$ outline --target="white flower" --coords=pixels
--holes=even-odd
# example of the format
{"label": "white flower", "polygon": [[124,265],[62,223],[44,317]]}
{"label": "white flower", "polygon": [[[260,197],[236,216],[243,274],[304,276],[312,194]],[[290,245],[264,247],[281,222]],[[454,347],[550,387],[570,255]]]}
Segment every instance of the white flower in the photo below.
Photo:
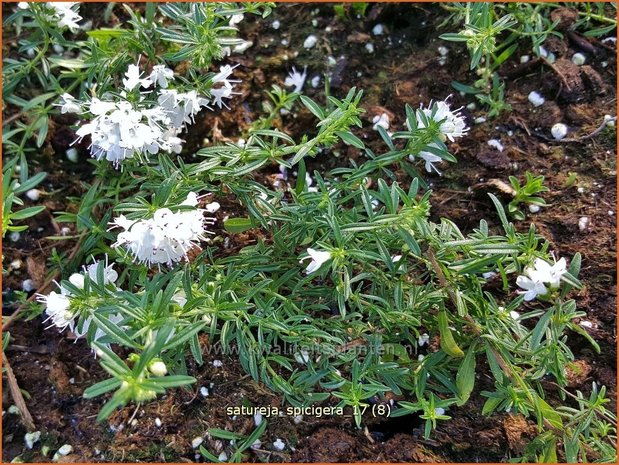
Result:
{"label": "white flower", "polygon": [[534,262],[534,268],[529,268],[525,269],[525,274],[530,278],[535,281],[549,284],[551,288],[558,288],[560,283],[561,278],[567,271],[565,258],[562,258],[553,265],[540,258],[536,258]]}
{"label": "white flower", "polygon": [[294,92],[299,93],[302,89],[306,79],[307,75],[306,71],[307,67],[305,67],[303,73],[298,73],[294,66],[293,66],[292,70],[286,78],[284,84],[288,87],[294,87]]}
{"label": "white flower", "polygon": [[[156,210],[152,218],[134,221],[128,220],[123,214],[115,219],[112,227],[118,226],[124,229],[118,236],[114,247],[125,245],[137,261],[148,265],[165,263],[171,265],[187,257],[187,252],[193,248],[198,246],[201,241],[206,240],[205,222],[211,222],[215,220],[203,218],[203,209],[185,210],[174,213],[168,207]],[[181,204],[194,207],[198,204],[197,194],[191,192]]]}
{"label": "white flower", "polygon": [[306,269],[306,274],[312,273],[317,270],[326,262],[331,259],[331,252],[327,251],[319,251],[308,247],[307,252],[310,255],[300,260],[300,263],[309,258],[311,258],[311,262],[309,264]]}
{"label": "white flower", "polygon": [[[422,151],[417,155],[425,161],[425,168],[428,173],[431,173],[433,169],[437,174],[441,175],[441,172],[433,164],[444,160],[442,158],[428,151]],[[410,161],[414,161],[415,157],[411,155],[409,158]],[[438,149],[438,147],[434,143],[429,145]]]}
{"label": "white flower", "polygon": [[169,69],[164,65],[154,65],[151,73],[147,79],[153,82],[162,88],[168,88],[168,81],[174,79],[174,74],[173,70]]}
{"label": "white flower", "polygon": [[531,301],[539,295],[545,295],[548,291],[544,284],[539,281],[530,279],[529,277],[524,276],[520,275],[522,276],[518,276],[516,282],[518,286],[525,290],[523,291],[517,291],[521,294],[524,294],[524,301]]}
{"label": "white flower", "polygon": [[[426,117],[440,123],[440,130],[443,135],[452,142],[457,138],[464,136],[468,130],[463,116],[458,113],[460,109],[452,111],[446,101],[438,101],[430,108],[422,108],[421,110]],[[417,115],[417,126],[420,128],[426,128],[424,121]]]}
{"label": "white flower", "polygon": [[69,94],[65,92],[61,97],[62,101],[61,108],[61,114],[70,113],[80,113],[83,111],[81,107],[77,102],[76,99]]}
{"label": "white flower", "polygon": [[147,78],[141,79],[140,77],[142,73],[137,65],[130,64],[125,74],[126,78],[123,79],[123,83],[125,87],[128,91],[131,91],[137,87],[141,86],[147,88],[152,85],[152,81]]}
{"label": "white flower", "polygon": [[69,310],[70,304],[70,300],[66,290],[61,287],[60,290],[61,290],[60,295],[53,290],[48,296],[38,295],[37,300],[42,303],[45,303],[46,307],[45,313],[48,317],[45,321],[52,320],[52,326],[55,326],[63,330],[68,326],[72,331],[74,327],[75,314]]}

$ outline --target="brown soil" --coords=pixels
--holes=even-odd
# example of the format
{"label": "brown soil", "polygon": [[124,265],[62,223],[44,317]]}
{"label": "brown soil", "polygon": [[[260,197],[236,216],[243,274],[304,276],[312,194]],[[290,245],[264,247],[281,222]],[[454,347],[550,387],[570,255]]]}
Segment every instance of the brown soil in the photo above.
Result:
{"label": "brown soil", "polygon": [[[529,52],[527,43],[500,69],[506,78],[506,96],[513,110],[483,124],[473,125],[474,114],[465,109],[472,128],[468,136],[449,146],[459,163],[443,167],[443,176],[428,175],[433,194],[433,218],[448,217],[469,232],[483,216],[493,226],[499,222],[487,192],[510,199],[492,180],[506,181],[509,174],[522,178],[526,170],[546,176],[548,206],[517,225],[524,232],[532,221],[559,257],[583,253],[582,280],[586,287],[575,296],[593,326],[587,329],[603,349],[598,356],[582,336],[570,334],[569,343],[578,361],[569,369],[569,389],[589,393],[593,381],[607,386],[611,400],[616,398],[616,132],[610,129],[582,142],[556,143],[548,140],[551,125],[562,120],[570,127],[570,137],[579,138],[597,129],[605,114],[616,114],[616,52],[600,46],[584,67],[575,68],[569,59],[578,49],[573,41],[553,39],[558,60],[554,70],[540,63],[522,68],[517,57]],[[418,106],[454,93],[452,101],[456,107],[471,102],[453,91],[450,81],[473,82],[464,48],[438,40],[445,14],[439,6],[408,4],[371,4],[365,18],[336,19],[331,5],[279,5],[266,22],[248,18],[240,24],[241,36],[255,43],[245,54],[230,57],[243,81],[241,95],[231,102],[234,110],[208,113],[191,128],[186,148],[187,153],[200,146],[204,137],[214,140],[237,136],[259,114],[264,90],[274,83],[281,85],[291,67],[309,67],[305,94],[324,102],[324,84],[313,90],[308,80],[323,72],[327,54],[337,58],[330,92],[341,97],[355,84],[364,89],[365,128],[356,132],[371,147],[380,150],[381,142],[370,121],[384,110],[392,117],[392,128],[404,127],[404,105]],[[14,324],[10,330],[13,340],[6,353],[21,388],[27,391],[26,403],[44,443],[52,449],[68,442],[74,450],[64,461],[153,462],[204,460],[191,447],[192,438],[203,436],[206,449],[219,452],[222,443],[205,435],[208,428],[221,428],[247,435],[255,428],[252,416],[231,418],[224,408],[242,404],[281,406],[282,399],[248,378],[236,360],[222,356],[223,366],[216,368],[207,354],[202,368],[189,363],[189,372],[199,380],[190,390],[177,389],[147,405],[129,406],[113,414],[104,425],[94,421],[104,399],[83,400],[82,390],[106,377],[87,346],[53,330],[45,330],[40,318]],[[453,420],[440,423],[430,440],[423,439],[423,421],[413,416],[398,418],[364,418],[368,430],[357,430],[350,415],[318,417],[306,416],[296,423],[291,416],[271,417],[260,448],[246,451],[244,461],[315,462],[497,462],[517,456],[536,434],[532,421],[505,413],[486,418],[480,414],[484,400],[478,392],[488,387],[482,377],[468,405],[448,411]],[[18,258],[25,263],[3,277],[3,315],[14,311],[12,293],[29,277],[39,285],[47,274],[46,263],[52,248],[68,253],[75,243],[46,240],[59,228],[50,215],[42,214],[30,221],[30,229],[15,243],[6,240],[3,249],[5,267]],[[32,165],[51,174],[40,188],[51,193],[42,200],[50,211],[74,210],[77,205],[66,198],[83,194],[82,181],[92,180],[92,167],[87,163],[73,164],[64,159],[64,151],[73,138],[70,119],[58,116],[44,152]],[[6,412],[12,402],[7,386],[3,389],[3,459],[8,462],[21,453],[24,461],[49,462],[38,447],[26,451],[23,439],[25,431],[17,415]],[[314,119],[296,107],[299,113],[275,123],[295,134],[314,133]],[[341,157],[318,157],[309,167],[323,172],[355,154],[343,147]],[[535,110],[526,99],[531,90],[541,90],[547,97],[547,104]],[[231,252],[257,239],[254,230],[243,236],[232,236]],[[300,46],[309,32],[319,35],[318,46],[308,51]],[[439,66],[437,46],[446,45],[450,50],[446,66]],[[235,202],[222,197],[222,216],[239,209]],[[506,149],[500,153],[486,144],[491,138],[499,138]],[[385,25],[385,36],[371,36],[372,27],[379,22]],[[271,444],[280,437],[287,445],[280,453]],[[577,223],[583,215],[589,218],[589,226],[582,232]],[[363,46],[371,39],[377,52],[370,56]],[[283,25],[277,32],[268,26],[277,18]],[[277,171],[276,167],[265,170],[264,183]],[[576,173],[576,183],[565,185],[570,172]],[[87,159],[86,147],[79,148],[82,162]],[[100,17],[99,7],[91,6],[93,17]],[[210,389],[208,398],[200,394],[201,386]],[[285,48],[280,42],[285,37],[291,45]],[[562,78],[569,82],[569,89],[561,86]]]}

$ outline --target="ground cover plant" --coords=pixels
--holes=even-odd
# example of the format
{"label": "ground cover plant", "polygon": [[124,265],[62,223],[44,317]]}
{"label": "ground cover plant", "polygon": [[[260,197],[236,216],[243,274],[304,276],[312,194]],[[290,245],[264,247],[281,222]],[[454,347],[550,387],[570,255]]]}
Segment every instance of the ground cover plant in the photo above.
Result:
{"label": "ground cover plant", "polygon": [[615,5],[609,4],[297,5],[206,3],[82,4],[4,3],[3,130],[3,329],[5,458],[26,461],[486,461],[616,461],[614,308],[615,258]]}

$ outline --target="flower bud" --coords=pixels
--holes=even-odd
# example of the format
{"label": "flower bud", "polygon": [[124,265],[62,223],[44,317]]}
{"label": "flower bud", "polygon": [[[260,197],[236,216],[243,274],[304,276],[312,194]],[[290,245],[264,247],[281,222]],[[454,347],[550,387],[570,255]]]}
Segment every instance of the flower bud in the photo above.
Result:
{"label": "flower bud", "polygon": [[151,362],[148,367],[148,369],[151,373],[152,374],[156,376],[165,376],[167,373],[167,368],[164,362],[160,361],[161,360],[158,360]]}

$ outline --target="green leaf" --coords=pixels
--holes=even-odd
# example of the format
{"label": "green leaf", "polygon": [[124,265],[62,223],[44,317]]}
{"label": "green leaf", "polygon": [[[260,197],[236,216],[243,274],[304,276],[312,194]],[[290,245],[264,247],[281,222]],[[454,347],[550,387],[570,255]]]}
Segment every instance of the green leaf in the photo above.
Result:
{"label": "green leaf", "polygon": [[244,232],[254,227],[252,220],[249,218],[242,218],[230,218],[224,221],[224,228],[227,232],[235,234]]}
{"label": "green leaf", "polygon": [[34,207],[29,207],[18,211],[10,215],[11,220],[23,220],[31,217],[36,215],[44,210],[45,210],[45,206],[32,206]]}
{"label": "green leaf", "polygon": [[356,136],[350,132],[340,131],[336,131],[335,134],[341,138],[347,145],[351,145],[355,147],[360,149],[364,149],[365,147],[364,143]]}
{"label": "green leaf", "polygon": [[121,380],[115,378],[111,378],[106,380],[99,382],[92,386],[91,386],[84,391],[83,396],[86,399],[90,399],[98,396],[115,389],[121,385]]}
{"label": "green leaf", "polygon": [[475,382],[475,373],[476,363],[475,348],[476,344],[472,344],[469,348],[463,361],[458,370],[456,377],[456,385],[458,392],[458,398],[457,405],[462,406],[467,402],[472,392]]}
{"label": "green leaf", "polygon": [[300,98],[305,107],[320,120],[325,120],[325,115],[322,109],[318,104],[308,97],[304,95],[301,95]]}

